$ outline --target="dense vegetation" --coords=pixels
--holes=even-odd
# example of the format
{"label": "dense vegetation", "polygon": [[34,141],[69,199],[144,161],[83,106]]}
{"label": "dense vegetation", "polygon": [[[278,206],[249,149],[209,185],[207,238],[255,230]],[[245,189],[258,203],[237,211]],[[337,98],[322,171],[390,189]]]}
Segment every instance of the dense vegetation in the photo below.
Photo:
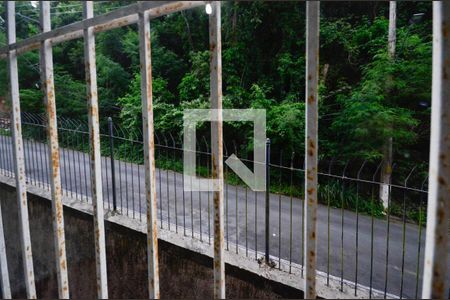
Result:
{"label": "dense vegetation", "polygon": [[[388,2],[323,2],[321,8],[320,83],[320,156],[377,161],[382,158],[382,146],[387,137],[393,137],[394,160],[406,168],[411,164],[420,164],[428,159],[431,76],[431,2],[398,2],[397,41],[396,57],[392,60],[387,55]],[[305,19],[305,4],[301,2],[243,2],[231,1],[222,3],[222,17],[224,108],[267,108],[268,136],[272,138],[274,148],[301,153],[304,145]],[[175,133],[181,132],[183,108],[209,108],[208,18],[202,7],[151,21],[155,125],[157,130]],[[129,26],[97,35],[97,62],[100,108],[102,120],[110,116],[131,132],[138,132],[141,125],[140,105],[138,35],[136,26]],[[56,94],[58,114],[74,118],[86,119],[86,104],[82,39],[57,45],[54,49]],[[43,108],[39,79],[39,53],[35,51],[19,57],[22,110],[32,112],[42,112]],[[39,25],[32,20],[39,20],[38,10],[28,2],[20,2],[17,9],[17,29],[19,40],[39,32]],[[81,19],[81,4],[77,2],[55,1],[52,5],[52,27],[58,27]],[[244,122],[226,125],[225,138],[236,140],[239,145],[245,143],[252,136],[252,127]],[[130,3],[125,1],[105,2],[95,4],[96,14]],[[6,96],[6,66],[4,60],[0,64],[0,95]],[[4,4],[0,8],[0,44],[5,44]],[[208,135],[205,125],[203,134]]]}

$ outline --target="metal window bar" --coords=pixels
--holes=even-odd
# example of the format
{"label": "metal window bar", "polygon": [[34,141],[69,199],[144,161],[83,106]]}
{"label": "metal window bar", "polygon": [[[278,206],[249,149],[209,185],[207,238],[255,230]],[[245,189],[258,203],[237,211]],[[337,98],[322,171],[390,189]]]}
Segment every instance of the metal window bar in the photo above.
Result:
{"label": "metal window bar", "polygon": [[[83,36],[83,30],[90,26],[83,27],[86,25],[83,20],[81,25],[76,26],[81,26],[79,30],[74,33],[76,34],[70,35],[71,34],[65,35],[71,30],[64,32],[69,29],[66,28],[58,33],[53,33],[48,36],[44,36],[40,35],[41,37],[36,39],[35,37],[22,41],[19,43],[12,46],[8,46],[1,49],[0,50],[2,57],[6,57],[10,50],[17,49],[19,53],[27,50],[28,45],[34,45],[29,49],[34,49],[38,48],[43,40],[51,40],[55,44],[64,40],[67,40]],[[358,183],[359,184],[379,185],[380,184],[374,180],[370,180],[355,178],[348,177],[344,178],[340,175],[336,175],[317,172],[317,176],[327,177],[328,179],[339,180],[342,182],[344,179],[346,183],[346,191],[352,188],[352,185],[356,184],[359,191]],[[93,32],[97,32],[108,29],[114,28],[114,26],[122,26],[123,24],[119,25],[113,21],[114,17],[109,18],[107,17],[103,19],[99,19],[96,17],[94,17],[95,21],[89,21],[94,23],[88,23],[94,27]],[[399,185],[394,184],[390,184],[390,187],[396,189],[401,187],[404,192],[413,193],[424,193],[423,188],[407,187],[402,187]],[[122,14],[122,15],[125,21],[124,25],[132,24],[128,22],[137,22],[137,14],[129,11]],[[42,163],[42,156],[41,158],[41,165],[45,168],[39,168],[43,171],[38,173],[38,177],[41,173],[43,180],[39,180],[43,183],[44,188],[49,186],[45,184],[49,182],[45,177],[47,173],[44,169],[50,164]],[[165,14],[167,12],[162,9],[155,10],[151,10],[149,14],[149,18],[159,15]],[[9,162],[6,168],[10,171],[17,166],[12,159],[9,159]],[[13,148],[6,145],[5,149],[7,150],[3,154],[9,157]],[[199,5],[203,4],[192,3],[188,5],[183,3],[184,7],[193,7]],[[166,7],[170,7],[175,10],[180,9],[181,5],[177,7],[166,4],[162,4]],[[30,144],[37,148],[43,147],[35,141]],[[296,174],[304,171],[297,168],[292,168],[295,173]],[[76,177],[68,179],[68,183],[72,183],[72,180],[76,180],[77,175]],[[419,270],[419,253],[418,256],[417,262],[417,267]],[[374,276],[376,274],[376,270],[378,266],[375,263],[374,267],[375,271]],[[361,284],[359,281],[357,286],[355,283],[355,288],[359,288]],[[75,151],[72,149],[72,158],[74,158]],[[306,221],[306,228],[311,224]],[[431,178],[430,183],[436,179]],[[448,20],[448,15],[443,17]],[[420,248],[420,236],[419,238],[419,250]],[[129,8],[131,6],[127,7],[133,11],[134,8]],[[26,148],[31,146],[27,143]],[[26,163],[29,163],[30,161],[28,158]],[[163,207],[161,204],[161,211],[162,213]],[[351,277],[350,273],[346,278]],[[39,165],[39,160],[35,162]],[[306,256],[308,256],[308,252],[305,252]],[[76,174],[75,167],[74,169],[74,174]],[[74,195],[77,196],[77,190]],[[448,255],[445,251],[445,257]],[[102,29],[101,25],[105,25]],[[445,49],[448,49],[448,45],[447,45]],[[25,154],[29,155],[29,151]],[[372,283],[370,287],[372,291]],[[248,254],[248,247],[246,251]],[[428,221],[431,220],[427,217]],[[118,16],[116,12],[115,16]],[[35,38],[35,40],[29,40]],[[73,139],[71,139],[71,140],[73,144]],[[168,150],[168,147],[164,148]],[[79,156],[79,153],[75,154]],[[45,160],[48,157],[44,157]],[[70,156],[68,161],[70,162]],[[184,227],[186,231],[186,226],[184,226]],[[417,273],[417,279],[419,276]],[[342,282],[345,280],[342,278]],[[57,30],[51,31],[56,32]],[[448,12],[448,7],[446,9]],[[17,181],[17,176],[15,176]],[[346,216],[351,214],[346,214]],[[195,234],[192,232],[193,236]],[[426,255],[428,256],[428,251]],[[246,244],[247,242],[247,238],[246,239]],[[70,167],[70,163],[68,164]],[[360,201],[359,199],[358,197],[358,201]],[[430,230],[429,228],[426,230]],[[374,176],[375,179],[375,173]],[[308,259],[308,257],[305,258]],[[79,23],[81,22],[76,22]],[[436,127],[439,128],[441,127]],[[38,139],[41,140],[43,139]],[[24,172],[25,174],[25,169]],[[14,174],[9,174],[12,175]],[[373,218],[373,213],[372,216]],[[445,122],[444,125],[445,126]]]}
{"label": "metal window bar", "polygon": [[[149,13],[145,11],[139,13],[139,42],[141,74],[141,92],[142,106],[143,128],[144,150],[145,176],[145,182],[147,206],[147,249],[148,271],[148,289],[150,298],[160,298],[159,284],[158,249],[157,205],[155,159],[154,152],[154,135],[152,93],[152,77],[151,54],[150,25]],[[144,2],[138,3],[143,6]]]}
{"label": "metal window bar", "polygon": [[2,216],[1,205],[0,206],[0,277],[0,286],[2,291],[2,295],[3,299],[10,299],[11,297],[11,293],[9,276],[7,259],[6,252],[6,248],[4,234],[3,220]]}
{"label": "metal window bar", "polygon": [[[332,180],[340,182],[345,181],[344,201],[346,209],[345,215],[346,219],[344,228],[345,232],[344,249],[344,253],[353,253],[354,249],[355,227],[354,228],[355,220],[356,219],[352,218],[354,207],[348,205],[347,201],[351,195],[350,193],[355,192],[359,185],[358,202],[362,209],[364,201],[369,201],[370,195],[363,194],[368,191],[364,186],[374,186],[379,187],[380,183],[374,179],[377,178],[378,172],[373,163],[364,167],[363,172],[364,176],[360,176],[358,180],[357,170],[361,169],[363,163],[360,164],[355,161],[348,165],[345,173],[339,172],[339,166],[343,166],[342,162],[337,158],[334,158],[333,168],[331,171],[327,162],[325,165],[323,160],[322,162],[323,168],[325,172],[318,172],[319,178],[326,188],[328,182]],[[283,246],[281,249],[281,269],[284,270],[283,265],[287,265],[284,259],[287,257],[287,250],[292,247],[292,272],[296,272],[299,263],[301,263],[304,259],[299,259],[301,256],[301,246],[299,241],[301,236],[301,214],[302,206],[298,205],[300,191],[297,190],[297,182],[301,182],[303,175],[303,169],[296,166],[292,166],[292,171],[289,163],[285,166],[282,164],[277,164],[271,163],[270,167],[281,171],[287,176],[283,176],[288,180],[283,180],[289,187],[289,181],[290,175],[292,172],[293,181],[292,190],[287,190],[287,196],[278,195],[282,198],[282,215],[287,217],[282,219],[281,233]],[[401,179],[402,183],[393,189],[393,192],[400,191],[395,197],[399,205],[403,197],[402,191],[406,193],[409,199],[419,202],[420,198],[417,193],[425,194],[426,192],[420,186],[416,188],[415,186],[409,184],[405,189],[403,179]],[[374,263],[374,273],[375,279],[373,287],[374,289],[374,295],[377,295],[377,291],[380,287],[379,282],[381,279],[384,283],[384,273],[380,274],[379,271],[380,267],[384,265],[384,261],[380,261],[380,258],[376,259],[380,250],[383,251],[384,244],[376,243],[374,247],[375,258]],[[125,138],[130,134],[125,132],[114,138],[121,143],[127,143],[122,145],[141,147],[143,145],[142,141],[134,140],[136,137],[131,136],[130,139]],[[355,266],[353,257],[350,259],[346,258],[345,263],[346,270],[343,279],[343,284],[346,284],[346,280],[353,280],[355,275],[354,269],[351,268]],[[400,286],[400,272],[397,275],[389,273],[389,280],[397,280],[397,284],[389,284],[388,289],[388,293],[398,293]],[[238,193],[237,196],[239,201],[244,202],[245,189],[236,185],[235,187],[230,186],[229,191],[229,201],[233,201],[235,195],[231,194],[237,189]],[[289,241],[289,204],[291,191],[292,192],[293,206],[293,233],[292,242]],[[358,266],[361,272],[361,267],[369,266],[368,258],[374,257],[367,251],[361,251],[360,249]],[[171,145],[166,146],[163,138],[162,141],[163,145],[156,144],[158,151],[162,151],[166,156],[168,151],[173,153],[182,151],[182,149]],[[385,226],[381,232],[380,229],[380,224],[383,220],[378,216],[374,218],[375,222],[375,230],[374,232],[376,240],[382,239],[383,240],[385,232],[384,233]],[[330,274],[330,286],[332,286],[332,275],[337,275],[335,268],[338,266],[336,258],[333,253],[331,253],[330,262],[330,270],[325,273]],[[414,290],[414,283],[411,283],[411,278],[408,279],[408,273],[405,273],[405,291],[404,296],[409,297],[414,296],[414,291],[411,290],[411,285]],[[358,276],[358,296],[364,296],[360,292],[364,290],[364,286],[369,286],[369,277],[364,275],[365,276]],[[197,231],[199,218],[198,209],[198,198],[194,196],[194,212],[193,219],[196,224],[195,228]],[[249,233],[248,238],[251,242],[248,244],[249,248],[247,248],[254,256],[255,250],[252,238],[254,235],[253,228],[249,228]],[[244,208],[242,206],[238,224],[240,233],[244,231]],[[60,128],[61,131],[73,136],[76,134],[85,135],[85,133],[76,129],[64,129]],[[367,217],[364,216],[361,209],[360,216],[360,225],[362,220],[363,227],[368,225],[370,226],[370,217],[367,224]],[[164,217],[163,222],[167,223],[166,213],[167,205],[167,200],[163,194],[162,200],[163,202]],[[408,254],[412,254],[412,248],[418,249],[416,242],[412,243],[407,241]],[[260,231],[258,239],[258,249],[263,249],[264,238],[261,238],[263,231]],[[23,126],[29,130],[36,126],[36,129],[41,127],[34,125],[29,125],[27,118],[24,118],[23,122]],[[389,263],[395,263],[396,259],[395,257],[402,258],[394,252],[396,251],[390,251],[390,258]],[[318,269],[322,271],[326,271],[326,266],[319,262],[325,257],[319,254],[318,259],[319,260]],[[135,193],[137,189],[137,184],[134,188],[131,184],[130,173],[128,176],[128,181],[122,184],[130,184],[130,191]],[[245,236],[241,235],[239,242],[236,246],[245,250],[243,246],[245,241]],[[401,249],[401,245],[396,245],[395,239],[390,242],[390,249]],[[408,228],[411,225],[407,225],[408,240],[412,233],[418,237],[417,226],[415,231],[411,232]],[[405,266],[416,264],[416,260],[407,259],[405,258]],[[138,198],[143,208],[146,204],[142,204],[145,199],[145,194],[142,193]],[[251,209],[247,211],[249,220],[253,221],[254,211]],[[135,163],[130,163],[129,171],[135,170],[139,166]],[[331,210],[332,212],[335,211],[333,207],[335,198],[331,196],[331,207],[326,208]],[[232,204],[229,211],[229,219],[232,220],[234,212]],[[204,152],[203,148],[199,151],[199,155],[210,155],[209,150]],[[336,243],[337,239],[333,236],[331,238],[331,249]],[[320,199],[323,205],[327,203],[323,200],[327,200],[322,192]],[[319,244],[326,237],[325,235],[321,237],[321,232],[318,233]],[[270,245],[272,253],[276,253],[276,245]],[[174,192],[172,183],[171,182],[170,191],[171,196],[173,196]],[[207,206],[202,205],[203,213],[207,214]],[[199,238],[199,233],[195,230],[194,235],[195,240]],[[335,213],[331,213],[331,220],[335,223]],[[174,231],[173,223],[176,221],[171,218],[171,230]],[[235,242],[232,235],[230,230],[230,243]],[[363,235],[359,243],[361,245],[365,244]],[[203,223],[203,233],[205,234],[207,226]],[[69,183],[63,186],[66,191],[69,189]],[[60,126],[68,126],[67,123],[60,122]],[[250,164],[254,162],[247,159],[242,159]],[[129,158],[121,156],[117,158],[129,160]],[[273,169],[270,171],[271,175],[278,173],[273,171]],[[419,261],[421,265],[423,258],[423,253]],[[401,267],[399,258],[397,259],[399,268]],[[302,160],[299,156],[295,161],[300,161]],[[202,218],[202,222],[206,222],[206,217]],[[364,212],[370,215],[370,211],[365,210]],[[64,173],[68,166],[65,166],[65,169],[61,171]],[[262,204],[258,211],[261,211],[263,208]],[[141,178],[141,184],[143,184],[143,175]],[[177,197],[182,198],[181,192]],[[395,214],[398,218],[403,215]],[[27,173],[27,176],[29,177],[33,174]],[[163,185],[163,192],[167,187]],[[72,145],[70,146],[80,148],[76,145]],[[272,190],[271,192],[271,197],[274,197]],[[205,236],[203,236],[203,241],[206,241]],[[85,130],[86,126],[82,126],[83,130]],[[116,131],[121,132],[120,127]],[[132,217],[132,211],[128,214]],[[191,224],[187,224],[187,228],[189,228]],[[27,138],[31,137],[28,132]],[[102,136],[108,137],[106,133]],[[39,144],[41,143],[33,142],[33,144]],[[74,150],[76,156],[78,151]],[[183,181],[179,180],[178,185]],[[238,251],[243,254],[245,251]],[[202,197],[202,201],[207,200]],[[370,244],[369,239],[366,244]],[[233,249],[232,244],[229,249]],[[354,288],[353,283],[350,287]],[[336,173],[340,173],[341,175],[336,175]],[[416,184],[417,184],[417,181],[412,181]],[[187,217],[190,218],[189,212]],[[165,169],[162,173],[166,173]],[[373,176],[371,172],[375,172]],[[234,222],[230,221],[230,225]],[[368,231],[367,234],[372,235]],[[423,239],[421,243],[423,247]],[[413,253],[417,253],[416,249]],[[29,146],[28,141],[26,146]],[[28,167],[26,172],[29,172]],[[131,204],[132,199],[129,200]],[[396,234],[403,234],[400,232]],[[258,255],[261,257],[262,253]],[[60,137],[63,138],[64,134]],[[224,155],[224,161],[226,158]],[[333,227],[333,233],[335,227]],[[125,153],[120,154],[125,155]],[[344,178],[342,174],[346,177]],[[321,218],[319,218],[319,223]],[[346,266],[352,264],[348,267]]]}
{"label": "metal window bar", "polygon": [[6,58],[9,50],[17,50],[17,54],[19,54],[40,48],[40,43],[45,40],[49,40],[55,45],[67,41],[80,38],[84,35],[83,30],[92,26],[95,33],[101,32],[133,24],[138,23],[138,13],[142,11],[149,11],[151,19],[172,13],[197,7],[204,5],[205,1],[153,1],[142,4],[132,4],[93,18],[73,23],[51,31],[33,36],[29,38],[16,42],[11,43],[7,46],[0,48],[0,59]]}
{"label": "metal window bar", "polygon": [[306,236],[304,249],[306,254],[304,264],[306,276],[304,293],[306,299],[312,299],[316,298],[316,262],[317,247],[316,243],[317,235],[317,177],[318,167],[317,163],[318,147],[318,83],[319,61],[319,29],[320,1],[308,1],[306,4],[306,109],[305,116],[306,120],[305,139],[305,202],[305,236]]}
{"label": "metal window bar", "polygon": [[[21,43],[24,48],[16,47],[15,34],[14,3],[7,3],[9,21],[8,28],[9,45],[2,51],[2,56],[7,55],[10,64],[11,88],[13,101],[13,118],[18,125],[13,127],[16,164],[16,173],[18,194],[22,221],[24,246],[27,255],[24,255],[24,260],[28,298],[36,297],[35,293],[31,254],[31,248],[28,225],[28,219],[25,215],[26,209],[25,174],[25,160],[20,128],[20,114],[17,79],[17,49],[28,50],[41,47],[42,72],[46,96],[48,115],[48,125],[51,168],[51,181],[53,200],[54,200],[56,244],[59,251],[55,252],[64,254],[59,256],[58,272],[59,292],[60,298],[68,298],[69,294],[65,259],[65,249],[60,249],[64,244],[64,231],[62,225],[61,180],[59,170],[59,150],[56,120],[56,111],[54,103],[54,95],[52,61],[52,43],[59,42],[84,35],[87,71],[88,95],[90,102],[91,160],[93,178],[94,216],[94,222],[96,226],[96,248],[98,271],[98,295],[102,298],[107,298],[106,272],[106,259],[104,245],[103,212],[103,202],[101,190],[101,180],[100,155],[99,146],[98,123],[98,109],[96,109],[95,56],[93,25],[103,25],[101,31],[107,27],[122,26],[127,22],[135,24],[138,12],[141,22],[141,14],[145,13],[147,22],[152,12],[147,10],[168,3],[163,2],[141,3],[124,8],[94,19],[92,2],[84,3],[84,20],[53,31],[50,30],[49,2],[41,1],[41,24],[44,32]],[[152,15],[155,16],[203,4],[186,2],[187,3],[169,3],[164,10],[158,10]],[[157,287],[156,291],[156,297],[160,297]],[[121,19],[122,22],[117,22],[117,18]],[[153,126],[152,118],[150,119],[151,126]],[[151,130],[151,140],[154,134]]]}
{"label": "metal window bar", "polygon": [[[11,50],[7,52],[8,56],[9,90],[9,95],[11,99],[13,124],[11,126],[13,138],[14,168],[20,225],[21,243],[25,282],[27,298],[36,298],[36,294],[34,273],[30,232],[28,210],[28,203],[26,185],[25,162],[22,134],[20,106],[18,78],[17,55],[17,51]],[[7,28],[8,44],[10,45],[16,43],[15,2],[7,1],[5,3],[7,11],[7,20],[8,24]]]}
{"label": "metal window bar", "polygon": [[225,276],[224,249],[224,198],[223,149],[222,126],[222,62],[221,58],[222,54],[221,33],[221,5],[219,1],[215,1],[210,4],[212,7],[212,11],[209,17],[209,35],[210,39],[209,43],[210,53],[210,83],[211,105],[211,114],[218,114],[212,117],[215,121],[211,122],[212,176],[214,184],[219,185],[214,187],[213,197],[214,215],[214,261],[213,265],[214,271],[214,298],[219,299],[225,298]]}
{"label": "metal window bar", "polygon": [[[58,134],[56,112],[55,93],[53,77],[53,57],[52,46],[48,40],[44,40],[41,45],[40,54],[41,78],[47,115],[47,138],[49,157],[50,182],[52,198],[52,214],[54,235],[55,247],[55,255],[58,286],[58,294],[60,298],[69,299],[69,291],[66,256],[64,223],[62,197]],[[40,22],[43,33],[51,30],[50,9],[50,2],[46,1],[40,1]]]}
{"label": "metal window bar", "polygon": [[450,35],[450,1],[435,1],[433,5],[433,60],[431,125],[428,204],[424,272],[422,298],[447,298],[449,284],[447,279],[448,273],[447,267],[448,259],[448,231],[450,212],[450,93]]}
{"label": "metal window bar", "polygon": [[[92,203],[94,211],[93,217],[94,221],[95,239],[96,276],[97,284],[97,296],[102,299],[108,298],[107,268],[106,261],[106,250],[104,220],[104,211],[102,183],[100,143],[99,126],[99,111],[97,94],[97,84],[95,42],[95,38],[92,27],[88,27],[84,29],[84,57],[87,89],[88,109],[90,153],[91,187]],[[83,17],[85,20],[94,18],[93,1],[87,1],[83,3]]]}

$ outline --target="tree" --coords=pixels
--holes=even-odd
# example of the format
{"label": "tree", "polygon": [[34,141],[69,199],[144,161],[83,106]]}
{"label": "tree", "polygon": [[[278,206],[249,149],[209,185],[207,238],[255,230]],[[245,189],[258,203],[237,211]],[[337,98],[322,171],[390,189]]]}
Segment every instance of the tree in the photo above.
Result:
{"label": "tree", "polygon": [[[322,157],[340,155],[346,158],[382,159],[386,156],[382,146],[392,136],[392,156],[401,164],[413,161],[427,161],[428,149],[431,66],[431,4],[427,2],[397,2],[396,50],[393,59],[389,58],[386,40],[389,34],[389,6],[375,2],[362,3],[350,2],[326,2],[321,8],[321,70],[319,139]],[[222,6],[222,43],[223,99],[225,108],[240,108],[261,107],[267,109],[267,130],[274,150],[281,149],[299,152],[303,145],[304,75],[304,52],[305,4],[301,2],[256,2],[230,2]],[[208,17],[201,7],[151,20],[153,82],[156,129],[180,133],[183,108],[209,108],[209,86]],[[120,118],[122,124],[138,134],[140,126],[140,82],[135,74],[139,73],[139,41],[136,25],[97,34],[97,63],[100,112],[102,117]],[[54,45],[56,96],[59,115],[86,119],[86,101],[82,39]],[[19,55],[19,76],[23,111],[41,112],[43,107],[40,89],[39,58],[37,50]],[[81,12],[65,2],[55,1],[52,5],[52,24],[54,28],[80,19]],[[227,121],[224,125],[224,138],[244,144],[252,138],[252,126]],[[27,21],[18,15],[17,31],[18,41],[40,31],[37,24]],[[94,3],[96,13],[101,14],[128,3],[124,1]],[[39,20],[39,11],[25,2],[17,7],[17,13]],[[0,96],[7,93],[6,64],[3,59],[0,63]],[[411,24],[410,19],[415,13],[423,13],[422,22]],[[0,43],[6,43],[5,30],[0,30]],[[197,131],[209,137],[206,125]],[[0,14],[4,19],[4,3],[0,7]]]}
{"label": "tree", "polygon": [[[152,82],[153,84],[153,91],[154,125],[156,131],[160,130],[167,131],[165,130],[181,129],[181,125],[180,121],[177,121],[178,112],[174,105],[171,104],[173,96],[167,89],[167,83],[164,79],[158,78],[154,78]],[[118,103],[122,108],[120,115],[120,119],[123,127],[127,129],[131,138],[139,137],[142,129],[142,106],[140,89],[141,79],[140,75],[138,72],[134,77],[128,88],[128,93],[124,96],[118,99]]]}
{"label": "tree", "polygon": [[[431,44],[429,39],[424,39],[416,34],[411,34],[410,28],[398,30],[398,50],[395,60],[391,59],[385,48],[380,48],[373,58],[373,61],[363,68],[363,74],[361,82],[349,95],[344,93],[338,95],[337,101],[341,106],[341,111],[332,122],[331,131],[336,134],[336,138],[332,145],[331,149],[339,149],[341,154],[348,158],[358,158],[372,160],[383,159],[385,153],[382,146],[388,138],[393,138],[393,152],[399,160],[410,159],[411,146],[417,143],[420,136],[416,129],[424,122],[423,113],[419,108],[422,103],[429,103],[430,99],[431,77]],[[335,150],[333,154],[339,154]]]}

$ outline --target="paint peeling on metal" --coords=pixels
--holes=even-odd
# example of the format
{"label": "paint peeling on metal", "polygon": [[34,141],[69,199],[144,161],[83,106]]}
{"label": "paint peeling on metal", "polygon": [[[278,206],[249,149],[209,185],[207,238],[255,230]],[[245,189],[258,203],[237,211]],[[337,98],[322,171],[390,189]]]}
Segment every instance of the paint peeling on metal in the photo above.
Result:
{"label": "paint peeling on metal", "polygon": [[[95,39],[93,26],[84,29],[83,33],[84,37],[84,56],[86,80],[88,104],[89,136],[90,150],[91,186],[92,201],[93,205],[95,247],[97,294],[98,298],[108,298],[107,268],[106,261],[106,248],[104,222],[103,199],[101,164],[100,139],[99,130],[99,118],[97,92],[97,83],[95,53]],[[83,19],[90,19],[94,16],[93,5],[93,1],[85,1],[83,4]]]}
{"label": "paint peeling on metal", "polygon": [[1,204],[0,206],[0,277],[1,282],[2,298],[5,299],[10,299],[11,297],[11,293],[9,275],[7,258],[6,253],[6,248],[4,234],[3,221],[2,217]]}
{"label": "paint peeling on metal", "polygon": [[95,33],[104,31],[137,23],[138,19],[138,13],[145,10],[149,12],[150,18],[154,18],[158,17],[179,11],[193,8],[204,5],[204,1],[178,1],[173,3],[166,1],[154,1],[154,3],[146,3],[142,10],[138,4],[134,4],[120,8],[111,12],[93,19],[88,22],[84,21],[76,22],[56,29],[51,32],[31,37],[21,41],[13,43],[0,49],[0,58],[6,58],[8,51],[15,50],[19,54],[34,50],[39,48],[42,40],[50,40],[55,45],[59,43],[83,37],[83,30],[89,27],[93,27]]}
{"label": "paint peeling on metal", "polygon": [[448,77],[447,70],[450,59],[450,38],[448,34],[448,27],[450,23],[450,3],[446,1],[435,1],[433,5],[433,60],[431,134],[430,149],[429,180],[429,186],[425,254],[425,262],[423,280],[422,298],[432,298],[441,299],[448,298],[448,271],[447,267],[448,261],[448,232],[450,209],[450,188],[448,184],[450,177],[450,158],[446,154],[450,152],[450,121],[447,116],[450,109],[450,81]]}
{"label": "paint peeling on metal", "polygon": [[[150,16],[148,11],[142,11],[139,15],[138,25],[139,31],[139,46],[141,74],[141,94],[142,108],[144,148],[145,182],[147,206],[147,254],[148,282],[149,298],[160,298],[159,281],[158,240],[157,215],[156,172],[154,150],[155,152],[153,117],[152,92],[152,76],[150,26]],[[140,2],[141,6],[144,3]]]}
{"label": "paint peeling on metal", "polygon": [[[211,130],[212,152],[211,156],[212,164],[212,179],[219,179],[214,181],[215,186],[213,195],[214,219],[214,257],[213,261],[214,271],[214,298],[219,299],[225,298],[225,275],[224,252],[224,206],[223,183],[223,144],[222,121],[222,115],[220,114],[215,118],[219,121],[211,122]],[[222,108],[222,73],[221,50],[221,9],[219,0],[211,3],[212,7],[212,12],[209,17],[209,28],[210,70],[210,80],[211,108],[221,110]]]}
{"label": "paint peeling on metal", "polygon": [[[20,233],[25,282],[27,298],[36,298],[35,282],[33,274],[33,264],[29,223],[25,175],[24,154],[21,125],[19,90],[18,79],[17,52],[14,50],[8,52],[9,89],[12,108],[12,115],[14,126],[11,126],[13,138],[13,150],[15,162],[15,174],[17,197],[19,211]],[[8,45],[16,43],[15,2],[11,1],[6,1],[7,19],[7,25]]]}
{"label": "paint peeling on metal", "polygon": [[[69,298],[68,280],[68,276],[65,264],[66,257],[64,227],[61,186],[58,134],[57,129],[56,106],[53,77],[53,67],[52,46],[49,40],[44,40],[41,45],[40,58],[41,62],[41,73],[45,98],[44,98],[46,107],[48,127],[47,132],[49,152],[50,174],[50,181],[52,197],[52,214],[56,260],[58,287],[59,298]],[[40,19],[43,32],[47,32],[51,30],[50,26],[50,3],[47,1],[41,1],[40,6]]]}
{"label": "paint peeling on metal", "polygon": [[306,47],[306,99],[307,97],[305,115],[306,121],[305,162],[305,189],[307,192],[304,203],[305,219],[305,235],[307,238],[304,244],[304,251],[306,254],[304,265],[306,274],[305,287],[305,298],[310,299],[316,298],[316,253],[317,249],[316,242],[317,220],[317,176],[318,136],[318,70],[319,58],[318,54],[319,44],[319,2],[309,1],[306,5],[306,40],[307,38]]}

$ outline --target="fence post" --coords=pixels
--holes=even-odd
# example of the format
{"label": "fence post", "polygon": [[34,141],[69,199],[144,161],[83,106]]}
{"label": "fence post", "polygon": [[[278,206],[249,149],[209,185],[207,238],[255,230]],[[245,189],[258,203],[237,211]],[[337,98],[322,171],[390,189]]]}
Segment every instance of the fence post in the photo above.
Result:
{"label": "fence post", "polygon": [[270,245],[270,188],[270,145],[271,143],[270,138],[267,138],[266,143],[266,157],[265,161],[266,167],[266,185],[265,218],[265,260],[268,265],[270,261],[269,251]]}
{"label": "fence post", "polygon": [[113,211],[117,211],[117,205],[116,184],[115,172],[114,151],[114,139],[113,130],[113,122],[111,117],[108,117],[109,138],[110,149],[110,153],[111,173],[112,186],[113,206]]}

